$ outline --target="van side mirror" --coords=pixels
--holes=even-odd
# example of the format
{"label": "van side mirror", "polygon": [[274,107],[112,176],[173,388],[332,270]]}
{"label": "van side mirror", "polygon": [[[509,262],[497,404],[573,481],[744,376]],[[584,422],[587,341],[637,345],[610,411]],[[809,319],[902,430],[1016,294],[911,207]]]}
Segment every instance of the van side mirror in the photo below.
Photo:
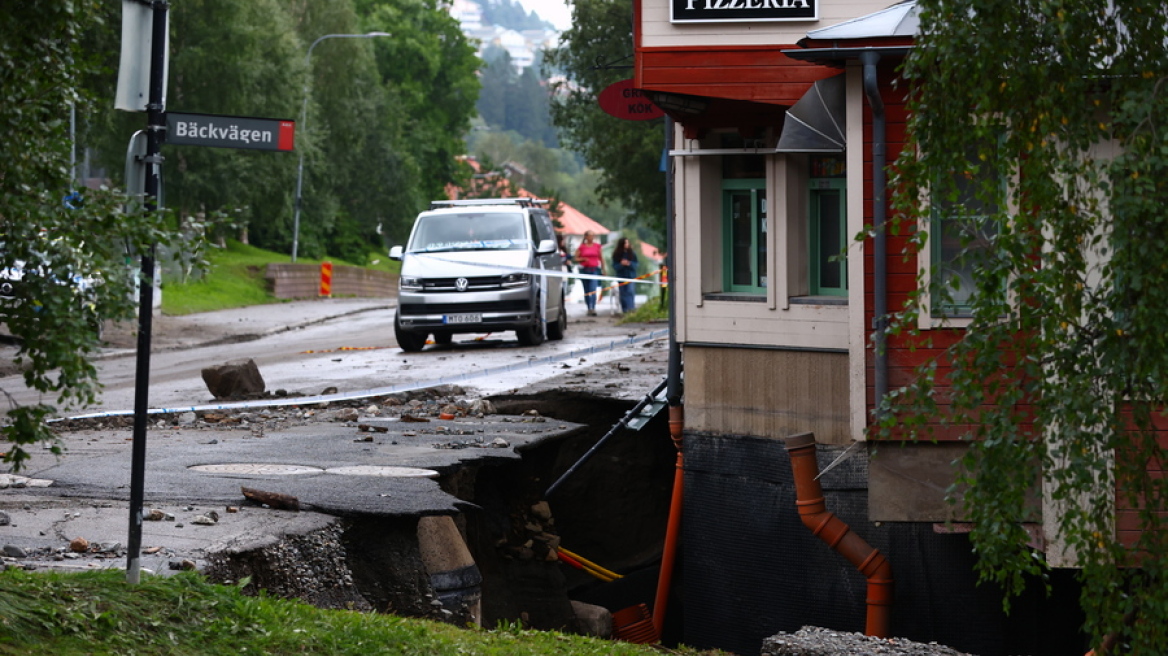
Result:
{"label": "van side mirror", "polygon": [[401,245],[395,245],[390,248],[389,253],[389,257],[394,260],[402,260],[402,255],[403,249]]}
{"label": "van side mirror", "polygon": [[549,239],[544,239],[538,243],[536,251],[539,254],[546,254],[555,253],[557,250],[556,241]]}

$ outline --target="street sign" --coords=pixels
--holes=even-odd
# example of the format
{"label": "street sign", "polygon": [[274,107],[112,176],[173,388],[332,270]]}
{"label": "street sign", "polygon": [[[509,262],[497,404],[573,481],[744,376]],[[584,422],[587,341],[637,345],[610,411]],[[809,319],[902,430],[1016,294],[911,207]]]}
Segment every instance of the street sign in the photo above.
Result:
{"label": "street sign", "polygon": [[166,112],[167,129],[165,143],[169,145],[187,145],[286,152],[294,149],[295,122],[290,120],[256,118],[203,114],[191,114]]}

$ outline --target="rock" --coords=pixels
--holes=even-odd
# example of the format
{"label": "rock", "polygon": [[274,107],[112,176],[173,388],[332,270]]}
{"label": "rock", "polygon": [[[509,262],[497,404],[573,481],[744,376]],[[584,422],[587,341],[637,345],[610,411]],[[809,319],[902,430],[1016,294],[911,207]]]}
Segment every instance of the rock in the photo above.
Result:
{"label": "rock", "polygon": [[760,656],[854,656],[858,655],[883,656],[970,656],[965,653],[934,643],[921,643],[901,638],[879,638],[860,634],[817,627],[804,627],[794,633],[780,633],[764,639]]}
{"label": "rock", "polygon": [[11,521],[10,516],[6,513],[0,510],[0,526],[6,526],[10,525]]}
{"label": "rock", "polygon": [[104,554],[117,553],[121,550],[122,546],[120,542],[103,542],[98,545],[98,552]]}
{"label": "rock", "polygon": [[82,537],[76,537],[70,543],[69,548],[71,552],[78,553],[84,553],[88,551],[89,547],[88,541]]}
{"label": "rock", "polygon": [[213,525],[217,522],[212,518],[206,515],[200,515],[191,520],[191,524],[202,525]]}
{"label": "rock", "polygon": [[152,509],[144,515],[144,519],[150,521],[162,521],[166,517],[166,513],[158,509]]}
{"label": "rock", "polygon": [[508,441],[501,437],[496,437],[492,442],[492,446],[499,448],[505,448],[510,446]]}
{"label": "rock", "polygon": [[334,416],[334,421],[343,422],[350,422],[357,421],[359,417],[359,412],[354,408],[343,408],[338,410]]}
{"label": "rock", "polygon": [[571,605],[577,621],[577,629],[585,635],[589,635],[604,639],[611,639],[613,632],[613,622],[611,612],[600,606],[572,600]]}
{"label": "rock", "polygon": [[468,412],[473,415],[487,415],[496,414],[497,410],[491,401],[484,399],[477,399],[470,404]]}
{"label": "rock", "polygon": [[541,501],[531,506],[531,509],[533,513],[542,520],[546,520],[551,519],[552,515],[548,501]]}
{"label": "rock", "polygon": [[195,423],[197,419],[197,415],[192,411],[187,411],[178,415],[177,420],[178,425],[185,426],[189,426]]}
{"label": "rock", "polygon": [[27,557],[27,552],[19,546],[7,544],[2,547],[3,554],[8,557],[22,559]]}
{"label": "rock", "polygon": [[234,360],[221,365],[204,368],[201,373],[202,377],[210,392],[215,398],[238,398],[262,395],[265,390],[265,384],[254,361],[250,358],[245,360]]}

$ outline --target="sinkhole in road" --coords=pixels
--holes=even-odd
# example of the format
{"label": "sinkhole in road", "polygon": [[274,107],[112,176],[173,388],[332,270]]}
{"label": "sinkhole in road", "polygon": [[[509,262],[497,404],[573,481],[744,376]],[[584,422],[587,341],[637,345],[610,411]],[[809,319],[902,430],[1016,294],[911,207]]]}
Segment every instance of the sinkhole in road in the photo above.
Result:
{"label": "sinkhole in road", "polygon": [[412,477],[437,478],[440,474],[434,470],[421,468],[397,466],[374,466],[364,465],[323,468],[299,465],[264,463],[222,463],[216,464],[195,465],[188,468],[193,471],[212,474],[261,475],[286,476],[326,474],[352,476],[397,477]]}
{"label": "sinkhole in road", "polygon": [[[581,631],[572,602],[584,602],[617,611],[642,603],[653,604],[677,455],[662,412],[639,431],[621,429],[549,497],[545,490],[586,453],[631,409],[635,403],[575,390],[558,389],[531,394],[507,394],[488,397],[499,415],[523,416],[534,411],[544,417],[579,424],[581,428],[518,450],[519,458],[488,458],[441,471],[435,480],[442,490],[459,500],[455,522],[481,578],[481,625],[492,628],[505,621],[536,629]],[[325,530],[305,535],[287,535],[256,548],[223,553],[208,570],[215,580],[250,580],[253,587],[325,607],[358,609],[449,621],[436,601],[438,592],[419,548],[418,517],[351,514]],[[556,557],[559,546],[624,576],[606,583]],[[681,618],[679,601],[674,600],[663,637],[665,644],[675,644],[681,631],[670,627]],[[221,465],[209,473],[224,474]]]}

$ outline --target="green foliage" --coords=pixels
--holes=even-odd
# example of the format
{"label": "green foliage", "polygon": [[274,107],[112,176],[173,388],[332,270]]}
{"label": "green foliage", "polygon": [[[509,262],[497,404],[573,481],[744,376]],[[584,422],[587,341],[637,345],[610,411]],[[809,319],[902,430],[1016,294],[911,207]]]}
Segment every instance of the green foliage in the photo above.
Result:
{"label": "green foliage", "polygon": [[[980,201],[1001,208],[986,217],[988,249],[973,253],[977,270],[971,325],[941,359],[954,370],[943,380],[935,363],[923,368],[918,382],[885,398],[879,432],[926,435],[933,421],[972,426],[962,481],[954,491],[972,522],[981,577],[1017,594],[1029,576],[1042,575],[1047,565],[1028,546],[1020,522],[1034,520],[1026,499],[1040,484],[1047,524],[1058,535],[1047,555],[1061,551],[1081,565],[1088,630],[1098,642],[1105,634],[1119,638],[1124,654],[1168,653],[1168,535],[1162,514],[1168,509],[1168,480],[1157,475],[1163,453],[1155,429],[1168,395],[1168,214],[1168,136],[1165,132],[1168,18],[1160,1],[1132,0],[1121,3],[959,0],[920,0],[921,36],[903,71],[912,89],[907,144],[895,167],[895,203],[902,231],[927,226],[929,208],[919,201],[926,193],[934,205],[961,211],[955,178],[968,180]],[[893,316],[893,334],[914,334],[920,301],[946,293],[921,279],[921,290],[908,307]],[[1113,525],[1117,506],[1134,510],[1141,533],[1126,545]],[[927,248],[928,230],[915,230],[909,250]]]}
{"label": "green foliage", "polygon": [[379,74],[386,91],[386,105],[379,116],[387,122],[386,132],[394,137],[374,159],[363,162],[370,175],[380,176],[378,205],[355,209],[350,213],[357,218],[373,215],[384,225],[384,232],[394,244],[404,242],[417,212],[425,208],[429,200],[445,197],[445,185],[455,181],[456,157],[464,153],[462,137],[469,129],[479,91],[477,71],[480,62],[457,22],[434,0],[355,0],[364,29],[393,33],[393,38],[377,39],[376,56]]}
{"label": "green foliage", "polygon": [[[67,574],[56,572],[25,572],[16,568],[0,573],[0,653],[36,656],[183,654],[191,656],[229,654],[316,654],[334,656],[380,654],[431,656],[469,654],[509,656],[540,655],[583,656],[633,656],[659,653],[656,646],[621,643],[522,628],[519,624],[508,624],[495,630],[463,629],[447,624],[388,615],[317,609],[302,603],[271,598],[264,594],[246,596],[247,580],[231,586],[214,585],[192,572],[168,577],[145,576],[138,586],[126,584],[122,573],[112,570]],[[682,649],[677,654],[719,654]]]}
{"label": "green foliage", "polygon": [[521,73],[516,71],[507,50],[499,46],[491,45],[486,48],[483,55],[482,78],[482,89],[477,106],[479,114],[491,130],[516,132],[527,140],[537,142],[548,148],[556,147],[558,140],[556,131],[549,121],[549,97],[545,82],[538,75],[539,65],[528,66]]}
{"label": "green foliage", "polygon": [[[105,19],[100,3],[75,2],[67,3],[17,3],[0,14],[0,126],[5,134],[0,150],[0,270],[21,272],[16,299],[0,306],[0,319],[21,342],[14,362],[22,367],[25,385],[42,393],[46,401],[21,408],[10,401],[0,433],[9,444],[2,460],[19,470],[31,444],[54,439],[44,422],[56,412],[56,405],[83,406],[95,403],[100,388],[90,359],[97,347],[97,327],[104,318],[125,319],[133,316],[137,301],[132,293],[137,267],[135,256],[153,253],[154,247],[176,247],[182,236],[166,214],[123,211],[126,199],[107,189],[81,189],[68,208],[62,200],[76,189],[70,168],[69,107],[84,117],[96,101],[78,88],[78,81],[93,76],[96,65],[83,55],[80,35]],[[187,251],[196,259],[203,225],[192,222],[188,227],[194,236]]]}
{"label": "green foliage", "polygon": [[[165,202],[183,217],[242,207],[237,215],[255,244],[290,254],[298,159],[304,157],[299,253],[311,257],[355,249],[354,244],[384,248],[383,234],[407,233],[414,215],[452,179],[454,163],[477,99],[476,56],[455,22],[434,0],[309,0],[292,4],[269,0],[193,0],[170,5],[171,43],[168,110],[297,120],[296,153],[279,153],[182,146],[164,146]],[[82,141],[118,184],[128,136],[142,127],[142,116],[114,111],[108,96],[89,113],[80,115]],[[85,25],[85,50],[96,53],[104,67],[78,79],[95,93],[109,95],[117,72],[119,4],[101,3],[101,21]],[[388,32],[393,36],[370,38],[329,38],[309,47],[324,35],[364,34],[370,31]],[[307,120],[299,120],[307,98]]]}
{"label": "green foliage", "polygon": [[[560,69],[566,72],[566,79],[553,85],[552,121],[560,130],[561,141],[567,147],[580,152],[589,166],[602,172],[597,191],[601,204],[621,203],[631,209],[638,223],[663,231],[665,212],[665,177],[659,169],[664,137],[663,120],[627,121],[609,116],[598,107],[596,97],[607,86],[629,76],[631,71],[618,67],[632,59],[632,5],[628,0],[577,0],[573,5],[573,27],[562,35],[560,48],[547,52],[544,70]],[[597,67],[598,62],[616,67]]]}

